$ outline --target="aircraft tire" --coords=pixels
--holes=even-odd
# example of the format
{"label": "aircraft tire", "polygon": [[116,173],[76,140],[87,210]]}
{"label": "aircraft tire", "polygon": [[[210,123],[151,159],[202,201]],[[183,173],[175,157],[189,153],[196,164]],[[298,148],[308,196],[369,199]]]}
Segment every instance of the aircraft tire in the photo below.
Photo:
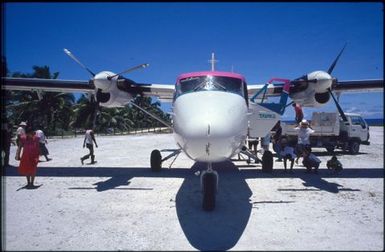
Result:
{"label": "aircraft tire", "polygon": [[273,168],[273,155],[271,151],[266,150],[263,155],[262,160],[262,171],[265,172],[272,172]]}
{"label": "aircraft tire", "polygon": [[150,160],[151,164],[151,170],[155,172],[157,172],[161,170],[161,162],[162,158],[159,150],[156,149],[151,152],[151,156]]}
{"label": "aircraft tire", "polygon": [[206,173],[202,175],[202,183],[203,197],[202,206],[203,210],[207,211],[211,211],[215,209],[216,193],[217,179],[217,175],[211,172],[210,173]]}

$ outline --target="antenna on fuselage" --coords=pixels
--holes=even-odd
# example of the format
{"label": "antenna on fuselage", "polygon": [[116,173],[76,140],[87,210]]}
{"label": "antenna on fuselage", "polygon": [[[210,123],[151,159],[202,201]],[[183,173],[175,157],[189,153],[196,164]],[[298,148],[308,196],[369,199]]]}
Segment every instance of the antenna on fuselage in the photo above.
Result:
{"label": "antenna on fuselage", "polygon": [[209,60],[209,63],[211,63],[211,71],[215,71],[215,63],[219,61],[217,60],[215,60],[215,55],[213,51],[211,55],[211,60]]}

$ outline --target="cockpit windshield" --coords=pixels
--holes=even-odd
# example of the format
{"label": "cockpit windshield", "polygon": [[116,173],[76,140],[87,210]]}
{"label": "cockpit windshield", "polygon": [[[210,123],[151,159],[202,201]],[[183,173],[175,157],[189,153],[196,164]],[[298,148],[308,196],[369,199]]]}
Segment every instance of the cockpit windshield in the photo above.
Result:
{"label": "cockpit windshield", "polygon": [[242,79],[230,77],[218,76],[212,76],[209,75],[205,76],[196,76],[180,79],[179,83],[176,86],[176,95],[178,96],[187,93],[199,91],[206,91],[210,90],[210,91],[214,90],[219,91],[229,92],[238,94],[244,97],[244,87]]}

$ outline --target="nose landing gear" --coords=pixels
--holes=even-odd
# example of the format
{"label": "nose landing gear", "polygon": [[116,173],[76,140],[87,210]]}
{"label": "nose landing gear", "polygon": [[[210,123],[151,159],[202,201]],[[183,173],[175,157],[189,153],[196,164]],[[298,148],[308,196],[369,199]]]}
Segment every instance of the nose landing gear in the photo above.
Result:
{"label": "nose landing gear", "polygon": [[218,173],[212,169],[212,164],[210,163],[208,164],[208,168],[207,170],[202,172],[201,177],[201,187],[203,196],[202,205],[203,210],[208,211],[213,211],[215,207],[216,195],[218,188]]}

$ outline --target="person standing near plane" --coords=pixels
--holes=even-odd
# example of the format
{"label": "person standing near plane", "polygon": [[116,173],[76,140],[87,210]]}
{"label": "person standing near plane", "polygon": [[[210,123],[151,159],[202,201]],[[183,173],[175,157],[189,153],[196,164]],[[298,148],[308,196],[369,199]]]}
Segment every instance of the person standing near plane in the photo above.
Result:
{"label": "person standing near plane", "polygon": [[310,128],[309,122],[305,119],[303,119],[300,123],[300,127],[293,128],[298,132],[298,140],[296,149],[297,153],[297,158],[295,162],[297,165],[299,159],[302,154],[303,150],[307,147],[310,147],[310,134],[314,133],[314,130]]}
{"label": "person standing near plane", "polygon": [[298,126],[302,120],[303,120],[304,116],[301,106],[299,104],[293,103],[292,106],[294,107],[295,113],[295,120],[297,124]]}
{"label": "person standing near plane", "polygon": [[46,149],[46,144],[48,143],[43,131],[39,129],[40,130],[36,130],[36,134],[39,138],[40,139],[39,142],[40,155],[43,156],[41,155],[45,156],[47,162],[48,161],[53,160],[50,158],[48,158],[49,152],[47,148]]}
{"label": "person standing near plane", "polygon": [[272,138],[273,148],[273,150],[276,152],[278,159],[275,161],[280,162],[282,161],[281,150],[281,142],[280,144],[282,133],[282,128],[280,122],[279,120],[273,128],[274,133],[275,132]]}
{"label": "person standing near plane", "polygon": [[11,144],[12,140],[11,141],[12,136],[12,132],[11,131],[12,127],[7,121],[3,121],[5,122],[2,122],[1,134],[2,148],[2,152],[4,152],[3,165],[8,167],[9,163],[10,148]]}
{"label": "person standing near plane", "polygon": [[87,147],[89,150],[89,154],[86,155],[81,158],[81,162],[83,166],[84,162],[84,160],[89,159],[87,158],[91,157],[91,164],[92,164],[96,163],[95,158],[93,144],[94,142],[97,149],[98,147],[98,146],[96,142],[93,129],[89,129],[87,130],[86,131],[85,136],[83,144],[83,148]]}
{"label": "person standing near plane", "polygon": [[25,129],[27,125],[27,123],[22,121],[19,125],[19,126],[16,131],[16,143],[18,147],[20,144],[20,140],[21,136],[25,135],[26,134]]}
{"label": "person standing near plane", "polygon": [[[19,174],[25,176],[27,180],[27,184],[26,188],[31,189],[36,188],[34,185],[34,180],[36,175],[39,158],[39,140],[31,126],[27,126],[25,130],[26,134],[21,136],[20,139],[19,145],[17,149],[15,159],[20,161],[18,169]],[[22,151],[22,156],[21,154]]]}

